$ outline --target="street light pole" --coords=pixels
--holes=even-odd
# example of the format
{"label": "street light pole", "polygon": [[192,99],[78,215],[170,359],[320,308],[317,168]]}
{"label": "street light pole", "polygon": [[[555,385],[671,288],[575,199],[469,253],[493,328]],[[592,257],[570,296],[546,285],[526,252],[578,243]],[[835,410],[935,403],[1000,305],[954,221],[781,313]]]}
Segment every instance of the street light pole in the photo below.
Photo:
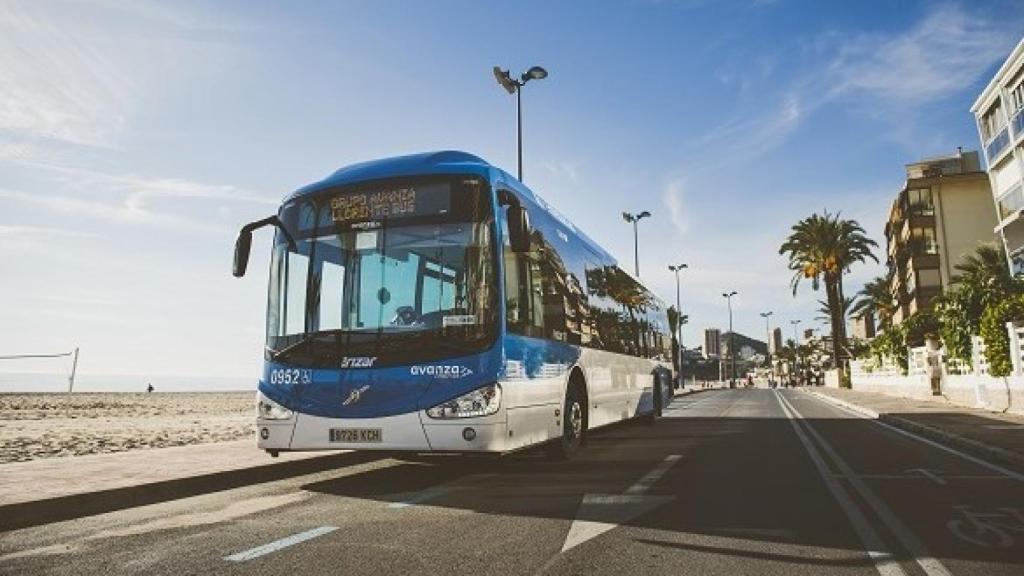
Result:
{"label": "street light pole", "polygon": [[682,366],[683,362],[682,353],[682,319],[680,289],[680,279],[679,272],[683,269],[689,268],[687,264],[683,263],[678,265],[668,265],[670,271],[674,272],[676,283],[676,305],[677,321],[676,329],[677,335],[676,350],[679,367],[679,373],[676,378],[681,385]]}
{"label": "street light pole", "polygon": [[727,303],[729,316],[729,354],[731,361],[731,367],[730,388],[735,388],[736,368],[736,359],[734,342],[733,321],[733,316],[731,304],[731,298],[737,294],[736,290],[721,295],[727,299]]}
{"label": "street light pole", "polygon": [[771,362],[772,354],[771,352],[772,344],[770,322],[769,318],[773,315],[773,311],[761,312],[760,314],[765,319],[766,325],[766,333],[767,357],[769,365],[770,373],[774,373]]}
{"label": "street light pole", "polygon": [[800,365],[799,345],[798,332],[797,328],[801,321],[802,320],[792,320],[789,322],[793,325],[794,341],[794,370],[798,370]]}
{"label": "street light pole", "polygon": [[503,70],[496,65],[493,69],[493,74],[500,85],[510,94],[515,94],[517,99],[517,138],[518,178],[521,183],[523,180],[522,157],[522,123],[521,90],[524,85],[531,80],[538,80],[546,78],[548,74],[546,70],[539,66],[534,66],[522,74],[519,79],[512,78],[508,70]]}
{"label": "street light pole", "polygon": [[637,214],[633,214],[624,211],[622,214],[624,221],[633,223],[634,233],[634,247],[635,269],[635,275],[638,279],[640,276],[639,268],[638,245],[638,222],[642,219],[652,216],[649,211],[644,211]]}

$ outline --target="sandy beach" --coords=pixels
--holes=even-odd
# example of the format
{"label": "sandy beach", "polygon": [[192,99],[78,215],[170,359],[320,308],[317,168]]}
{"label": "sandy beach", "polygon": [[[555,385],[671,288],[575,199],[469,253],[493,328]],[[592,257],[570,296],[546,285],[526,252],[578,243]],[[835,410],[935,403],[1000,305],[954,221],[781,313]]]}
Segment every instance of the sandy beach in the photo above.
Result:
{"label": "sandy beach", "polygon": [[219,392],[211,393],[75,393],[68,404],[66,395],[51,393],[0,393],[0,464],[53,457],[102,453],[240,439],[253,435],[255,394],[251,392]]}

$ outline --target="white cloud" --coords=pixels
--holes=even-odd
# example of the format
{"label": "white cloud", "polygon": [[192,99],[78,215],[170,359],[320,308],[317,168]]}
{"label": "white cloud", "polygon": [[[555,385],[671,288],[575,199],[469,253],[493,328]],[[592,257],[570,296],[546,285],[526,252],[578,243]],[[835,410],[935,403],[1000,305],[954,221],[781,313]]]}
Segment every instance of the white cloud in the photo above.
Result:
{"label": "white cloud", "polygon": [[958,6],[950,4],[938,7],[912,28],[901,34],[889,37],[873,34],[857,35],[840,46],[829,70],[834,94],[859,93],[909,105],[919,104],[947,97],[963,90],[977,82],[993,63],[1005,58],[1021,32],[1017,26],[993,19],[981,12],[967,13]]}
{"label": "white cloud", "polygon": [[94,233],[51,227],[32,226],[20,225],[6,225],[0,224],[0,237],[9,237],[22,239],[41,240],[59,238],[71,238],[78,239],[97,238],[100,236]]}
{"label": "white cloud", "polygon": [[670,219],[673,225],[680,234],[685,234],[689,228],[689,223],[684,209],[683,196],[683,183],[682,179],[675,179],[666,184],[662,197],[663,202],[668,211]]}

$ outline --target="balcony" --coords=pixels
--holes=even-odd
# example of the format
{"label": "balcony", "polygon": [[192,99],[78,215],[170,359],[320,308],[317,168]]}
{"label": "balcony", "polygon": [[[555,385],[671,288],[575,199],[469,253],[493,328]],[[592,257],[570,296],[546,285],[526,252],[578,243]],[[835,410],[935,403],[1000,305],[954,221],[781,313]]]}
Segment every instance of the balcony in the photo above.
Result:
{"label": "balcony", "polygon": [[985,149],[990,164],[1009,146],[1010,142],[1009,132],[1007,127],[1003,127],[1002,130],[987,143]]}
{"label": "balcony", "polygon": [[1018,139],[1024,132],[1024,108],[1019,108],[1009,122],[1012,128],[1013,136]]}

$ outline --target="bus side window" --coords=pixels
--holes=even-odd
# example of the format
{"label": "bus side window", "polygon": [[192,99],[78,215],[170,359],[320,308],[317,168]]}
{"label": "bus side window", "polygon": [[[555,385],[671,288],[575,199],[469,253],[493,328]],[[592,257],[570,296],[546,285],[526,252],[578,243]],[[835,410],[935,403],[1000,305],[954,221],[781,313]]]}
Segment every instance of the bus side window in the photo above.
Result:
{"label": "bus side window", "polygon": [[505,297],[507,326],[510,332],[533,337],[544,337],[544,327],[543,288],[540,258],[543,242],[543,236],[535,230],[529,253],[515,253],[511,249],[506,230],[503,234],[503,255],[505,271]]}

